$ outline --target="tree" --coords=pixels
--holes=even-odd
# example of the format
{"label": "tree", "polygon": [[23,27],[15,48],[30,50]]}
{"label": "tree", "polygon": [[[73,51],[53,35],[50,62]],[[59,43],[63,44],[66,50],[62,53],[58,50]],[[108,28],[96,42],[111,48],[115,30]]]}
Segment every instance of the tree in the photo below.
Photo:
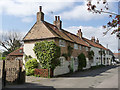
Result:
{"label": "tree", "polygon": [[[88,5],[87,3],[88,9],[88,11],[95,13],[100,13],[98,14],[104,13],[108,13],[110,18],[112,19],[105,25],[103,25],[103,29],[104,28],[108,30],[102,33],[105,35],[106,35],[108,31],[112,30],[110,31],[112,31],[111,34],[113,34],[117,33],[117,37],[119,37],[120,39],[120,32],[119,34],[120,28],[120,15],[112,12],[107,11],[109,10],[108,5],[109,7],[107,0],[101,0],[103,1],[99,0],[95,0],[98,1],[95,3],[100,4],[100,2],[103,2],[104,6],[104,11],[102,8],[98,9],[97,6],[98,5],[92,4],[92,0],[88,0]],[[117,26],[117,30],[116,28]]]}
{"label": "tree", "polygon": [[78,55],[78,69],[81,70],[84,68],[82,67],[86,67],[86,63],[87,64],[85,55],[82,53]]}
{"label": "tree", "polygon": [[15,50],[19,48],[22,44],[22,35],[21,34],[17,32],[12,31],[10,32],[3,33],[2,37],[0,41],[0,46],[2,46],[6,51],[2,54],[6,55]]}
{"label": "tree", "polygon": [[56,66],[60,65],[60,62],[58,58],[60,57],[61,52],[60,47],[55,44],[55,42],[51,41],[40,41],[42,42],[37,42],[34,47],[34,49],[33,49],[37,57],[37,58],[40,62],[42,68],[45,69],[51,69],[52,72],[54,70]]}

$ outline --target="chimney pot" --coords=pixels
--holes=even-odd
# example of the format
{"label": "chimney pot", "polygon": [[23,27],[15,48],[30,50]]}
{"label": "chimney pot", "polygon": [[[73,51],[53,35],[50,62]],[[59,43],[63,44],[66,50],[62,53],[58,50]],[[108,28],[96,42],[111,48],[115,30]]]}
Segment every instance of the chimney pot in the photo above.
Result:
{"label": "chimney pot", "polygon": [[39,6],[39,9],[41,13],[42,11],[42,6]]}
{"label": "chimney pot", "polygon": [[57,16],[55,16],[55,21],[57,21]]}
{"label": "chimney pot", "polygon": [[60,16],[58,16],[58,20],[60,21]]}
{"label": "chimney pot", "polygon": [[78,36],[81,38],[82,38],[82,34],[81,29],[79,29],[77,35]]}
{"label": "chimney pot", "polygon": [[93,37],[92,36],[91,41],[95,42],[95,37]]}

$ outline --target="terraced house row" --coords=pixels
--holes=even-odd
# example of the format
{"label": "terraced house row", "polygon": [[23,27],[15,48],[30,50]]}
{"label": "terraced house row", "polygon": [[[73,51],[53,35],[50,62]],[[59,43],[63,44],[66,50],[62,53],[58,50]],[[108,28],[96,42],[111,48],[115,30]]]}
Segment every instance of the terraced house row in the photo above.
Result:
{"label": "terraced house row", "polygon": [[[80,53],[84,53],[86,57],[87,63],[87,65],[85,69],[90,68],[92,66],[100,65],[101,63],[105,65],[110,65],[112,60],[112,55],[113,55],[111,51],[100,44],[98,39],[96,40],[95,41],[95,37],[91,37],[93,38],[90,40],[82,36],[82,34],[81,29],[79,29],[77,34],[76,35],[71,33],[67,31],[62,28],[62,21],[60,20],[60,16],[55,16],[55,21],[53,21],[53,24],[51,24],[48,22],[44,20],[44,13],[42,12],[42,8],[40,5],[39,12],[37,12],[37,20],[36,22],[26,35],[23,40],[24,41],[24,45],[23,49],[24,55],[30,55],[34,58],[36,58],[35,54],[33,50],[33,48],[36,42],[45,41],[43,40],[51,41],[51,40],[55,42],[56,44],[57,45],[61,47],[61,57],[60,58],[61,62],[61,66],[57,66],[55,70],[54,71],[54,76],[63,74],[68,73],[70,72],[69,67],[69,65],[73,65],[73,71],[77,71],[78,69],[78,58],[77,58]],[[71,56],[68,60],[63,56],[62,55],[68,53],[68,48],[69,46],[73,48],[73,51]],[[94,52],[94,56],[93,60],[89,60],[88,57],[88,51],[90,51],[93,50]],[[23,62],[25,63],[24,59]],[[105,51],[104,52],[104,53],[101,52]]]}

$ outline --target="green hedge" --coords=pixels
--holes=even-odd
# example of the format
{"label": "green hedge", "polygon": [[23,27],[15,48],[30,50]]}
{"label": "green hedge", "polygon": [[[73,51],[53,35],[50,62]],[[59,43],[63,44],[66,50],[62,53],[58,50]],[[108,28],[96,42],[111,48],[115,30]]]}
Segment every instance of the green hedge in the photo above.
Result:
{"label": "green hedge", "polygon": [[37,68],[38,68],[38,64],[39,64],[35,58],[31,58],[33,59],[28,60],[25,65],[26,71],[26,75],[34,75],[34,69]]}
{"label": "green hedge", "polygon": [[0,60],[5,60],[7,58],[5,57],[0,57]]}

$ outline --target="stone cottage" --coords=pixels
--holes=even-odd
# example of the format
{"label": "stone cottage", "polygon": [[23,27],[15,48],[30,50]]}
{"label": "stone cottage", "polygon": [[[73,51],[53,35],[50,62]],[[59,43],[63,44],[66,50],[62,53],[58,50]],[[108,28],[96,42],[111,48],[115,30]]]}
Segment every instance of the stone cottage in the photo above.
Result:
{"label": "stone cottage", "polygon": [[[24,54],[26,55],[30,55],[34,58],[36,58],[35,54],[34,53],[33,48],[35,43],[38,42],[45,40],[49,41],[53,40],[56,44],[57,45],[61,47],[61,55],[65,53],[68,53],[67,47],[70,45],[72,48],[73,46],[73,51],[71,57],[69,61],[66,61],[64,57],[60,57],[61,62],[63,65],[57,67],[54,72],[55,72],[54,75],[64,74],[69,72],[69,68],[68,67],[69,63],[72,63],[74,68],[74,70],[75,72],[78,68],[78,64],[77,57],[80,53],[84,53],[86,57],[87,57],[87,53],[90,49],[89,43],[88,45],[85,41],[84,41],[82,37],[82,33],[79,29],[77,35],[71,33],[67,31],[62,28],[62,21],[60,20],[60,16],[55,16],[55,21],[51,24],[45,21],[44,18],[44,13],[42,12],[42,8],[40,5],[39,12],[37,12],[37,20],[36,22],[30,30],[26,35],[23,40],[24,42]],[[87,61],[89,61],[88,58],[87,59]],[[25,61],[24,62],[25,64]]]}
{"label": "stone cottage", "polygon": [[[55,16],[55,21],[53,21],[53,24],[50,23],[44,20],[44,13],[42,12],[42,8],[40,5],[39,12],[37,12],[37,20],[36,22],[25,36],[23,40],[24,42],[24,55],[30,55],[34,58],[36,58],[35,54],[33,50],[34,46],[36,42],[45,41],[43,40],[51,41],[51,40],[55,42],[56,44],[57,45],[61,47],[61,55],[60,59],[61,63],[61,66],[56,67],[56,69],[54,71],[54,76],[64,74],[70,72],[69,65],[72,66],[74,72],[78,70],[78,61],[77,57],[80,53],[84,53],[86,57],[87,63],[86,69],[87,68],[91,68],[89,67],[94,66],[100,63],[99,60],[100,59],[99,50],[101,50],[102,49],[107,51],[107,49],[102,46],[99,42],[99,40],[98,39],[96,43],[93,39],[91,40],[89,40],[83,37],[82,34],[81,29],[79,29],[77,34],[76,35],[71,33],[67,31],[62,28],[62,22],[60,18],[60,16]],[[62,54],[68,53],[68,46],[69,46],[73,47],[73,51],[71,56],[69,60],[66,60],[65,57],[62,56]],[[95,56],[93,61],[90,65],[90,61],[88,59],[87,55],[89,50],[93,50],[95,54]],[[25,63],[25,60],[22,61]],[[91,48],[93,49],[90,49]]]}

